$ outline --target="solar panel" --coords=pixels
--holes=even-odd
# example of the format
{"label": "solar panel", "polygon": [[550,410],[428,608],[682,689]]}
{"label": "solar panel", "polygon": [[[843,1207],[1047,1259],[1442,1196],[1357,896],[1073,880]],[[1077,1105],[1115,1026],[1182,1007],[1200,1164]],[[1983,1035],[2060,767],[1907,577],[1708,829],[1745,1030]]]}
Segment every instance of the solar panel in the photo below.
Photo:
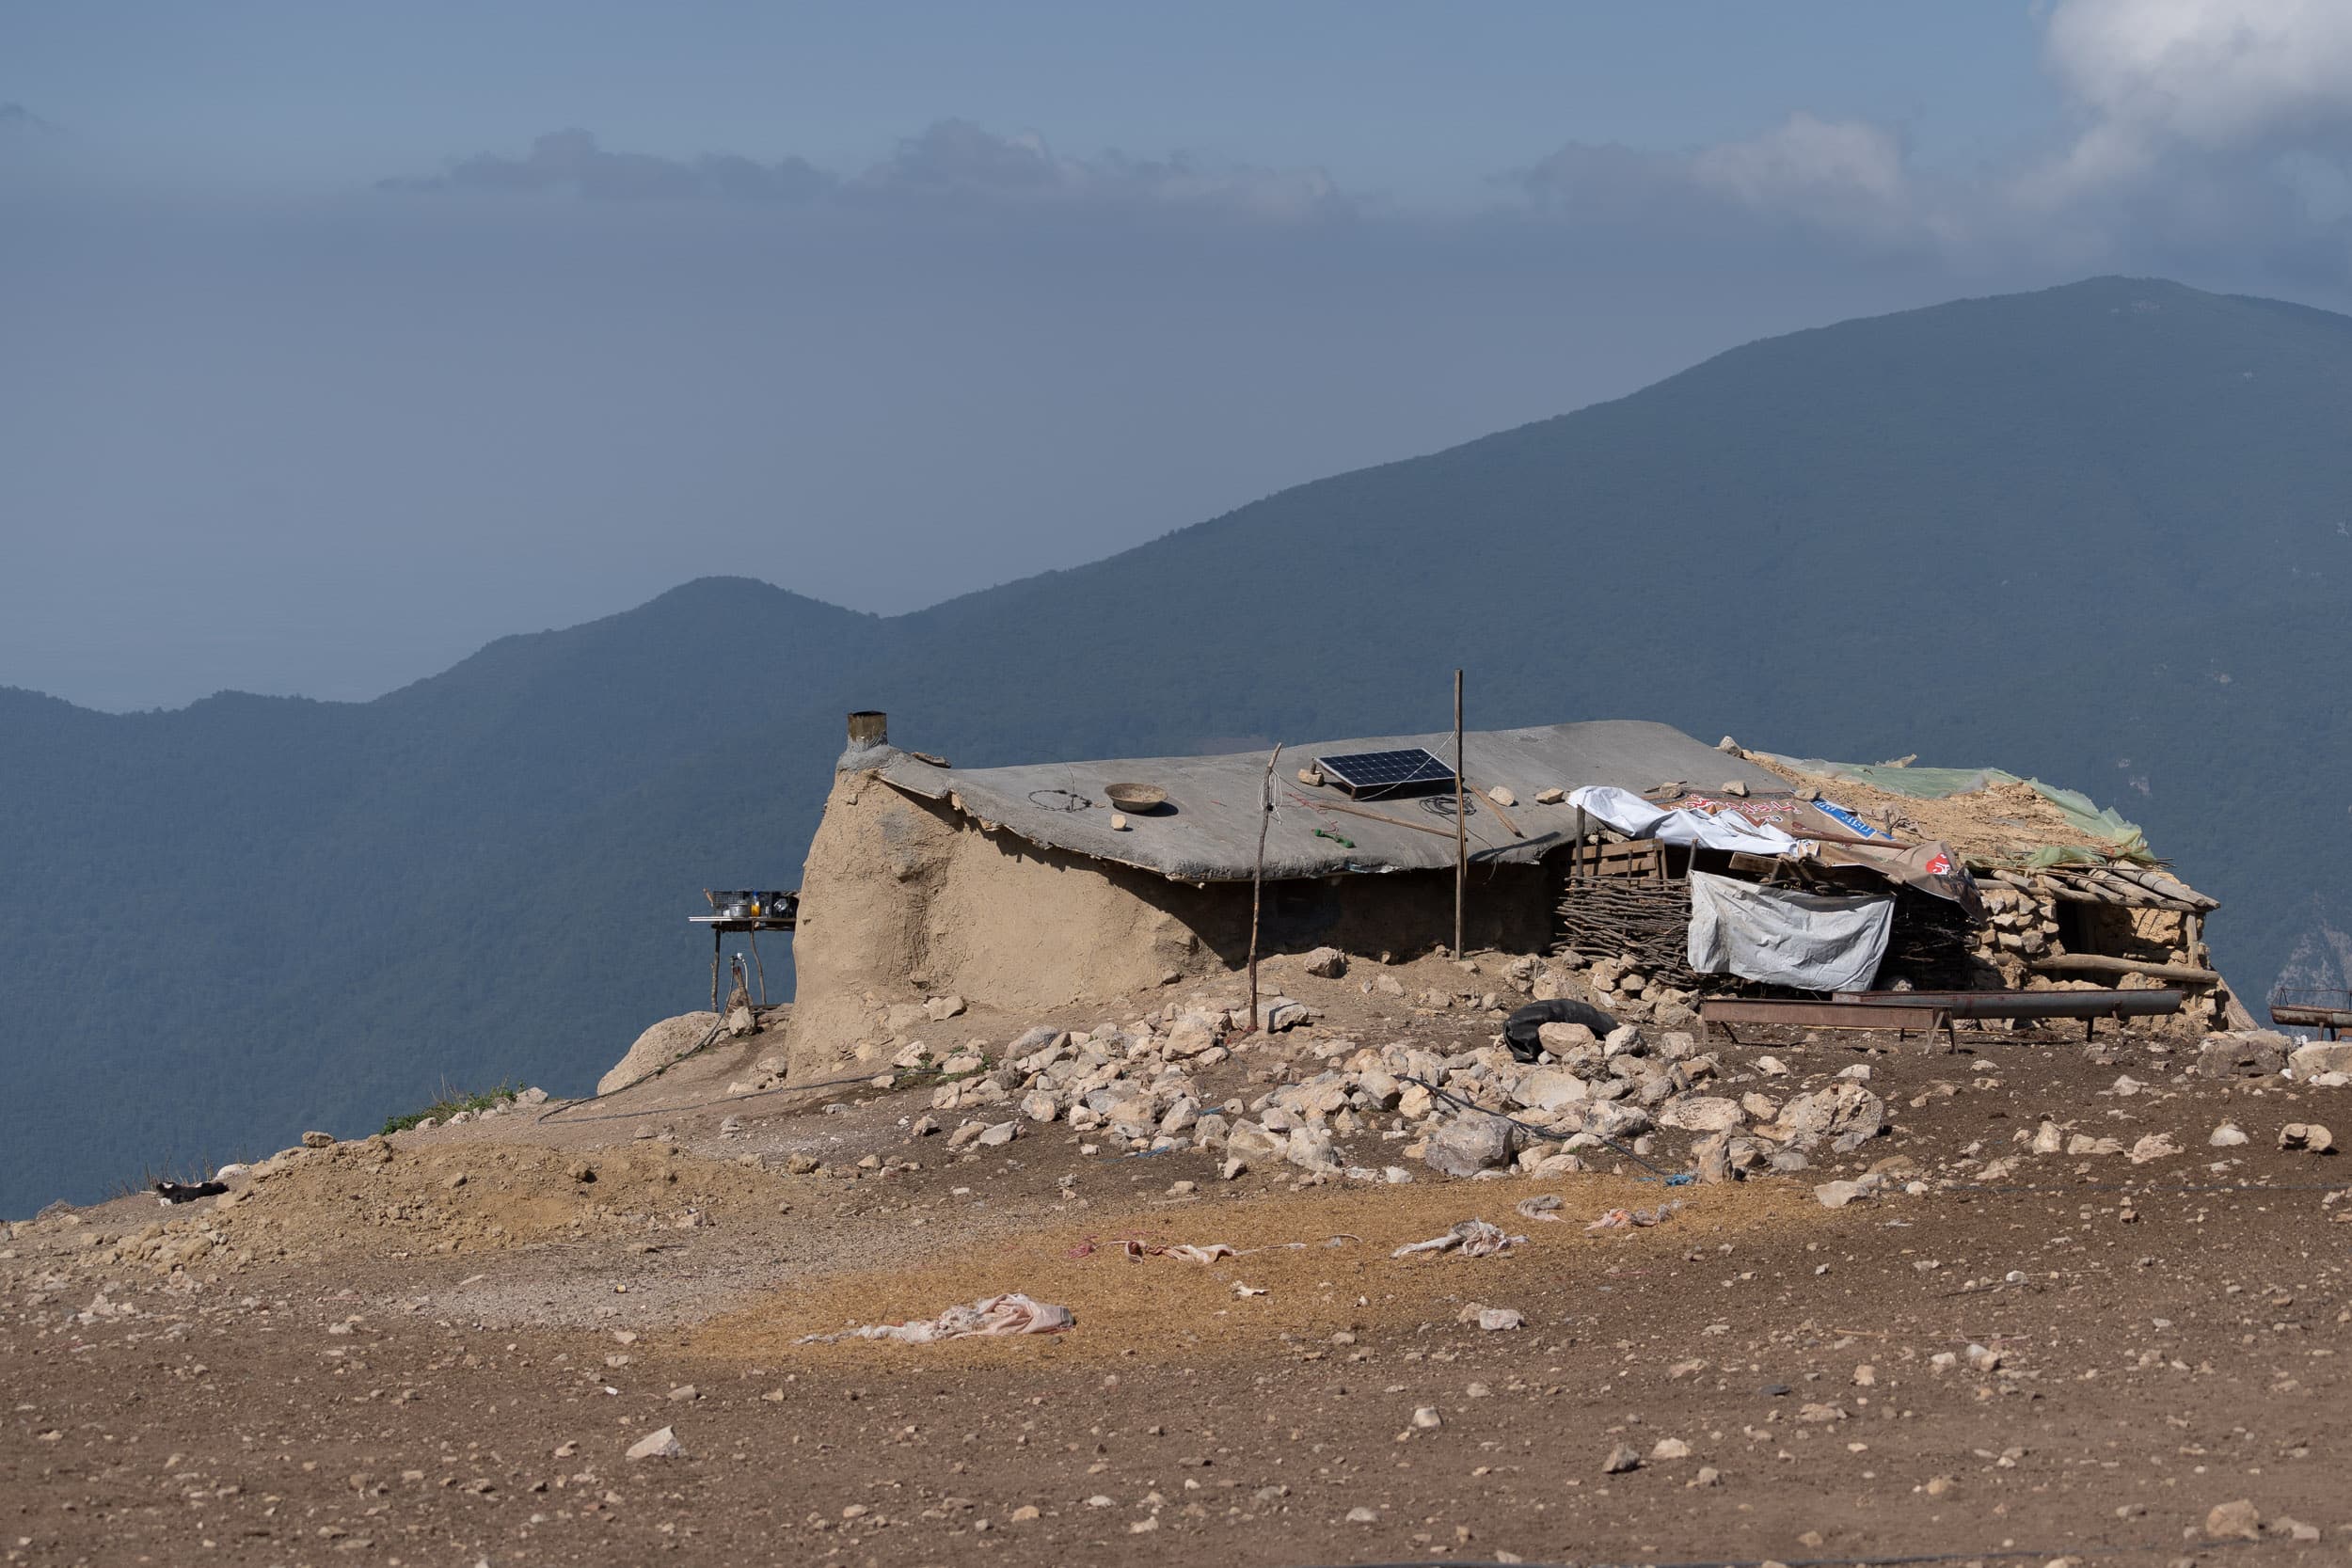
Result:
{"label": "solar panel", "polygon": [[1388,795],[1452,785],[1454,779],[1454,769],[1424,748],[1413,748],[1317,757],[1316,768],[1325,777],[1345,788],[1352,796]]}

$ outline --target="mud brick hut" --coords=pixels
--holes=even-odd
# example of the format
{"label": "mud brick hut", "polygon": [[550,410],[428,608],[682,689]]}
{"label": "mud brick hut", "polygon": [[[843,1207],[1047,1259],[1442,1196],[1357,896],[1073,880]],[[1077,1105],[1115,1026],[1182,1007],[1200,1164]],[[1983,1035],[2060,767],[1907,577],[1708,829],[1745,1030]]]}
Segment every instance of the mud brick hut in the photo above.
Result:
{"label": "mud brick hut", "polygon": [[[1286,748],[1272,780],[1274,812],[1263,814],[1268,753],[1061,762],[973,769],[889,744],[881,715],[857,715],[805,866],[794,947],[798,982],[789,1042],[794,1070],[875,1054],[890,1008],[950,991],[1003,1012],[1034,1014],[1235,971],[1245,960],[1263,829],[1260,951],[1419,956],[1454,939],[1456,823],[1452,734],[1369,737]],[[1783,994],[1816,972],[1777,968],[1778,934],[1740,945],[1753,917],[1797,920],[1804,943],[1828,931],[1864,956],[1863,984],[1908,982],[1928,990],[2187,983],[2207,1018],[2218,989],[2201,935],[2213,903],[2153,867],[2128,823],[2104,841],[2056,808],[2018,828],[2017,801],[1905,796],[1870,778],[1701,742],[1665,724],[1622,719],[1468,733],[1461,766],[1469,945],[1530,956],[1571,953],[1591,985],[1638,1013],[1725,990]],[[1442,777],[1394,786],[1349,782],[1334,759],[1419,752],[1437,759]],[[1121,812],[1113,785],[1165,791],[1164,804]],[[1693,908],[1714,939],[1710,961],[1694,968]]]}

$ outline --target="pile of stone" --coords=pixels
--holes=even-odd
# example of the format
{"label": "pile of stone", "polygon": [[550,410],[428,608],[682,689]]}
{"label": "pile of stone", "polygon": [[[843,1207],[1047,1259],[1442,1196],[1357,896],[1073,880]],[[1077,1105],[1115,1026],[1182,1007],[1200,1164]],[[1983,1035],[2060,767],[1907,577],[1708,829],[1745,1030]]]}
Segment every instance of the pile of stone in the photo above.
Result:
{"label": "pile of stone", "polygon": [[[1499,1175],[1512,1169],[1545,1178],[1582,1169],[1580,1154],[1623,1147],[1650,1159],[1663,1136],[1688,1134],[1701,1177],[1724,1180],[1755,1170],[1801,1171],[1822,1144],[1851,1153],[1885,1126],[1884,1103],[1854,1076],[1790,1098],[1706,1092],[1724,1069],[1687,1033],[1622,1025],[1601,1038],[1581,1023],[1545,1024],[1539,1060],[1522,1063],[1497,1043],[1444,1054],[1406,1039],[1373,1047],[1336,1037],[1293,1047],[1266,1033],[1235,1037],[1232,1011],[1168,1007],[1161,1018],[1075,1032],[1032,1029],[992,1064],[980,1041],[935,1064],[946,1075],[915,1135],[942,1130],[942,1115],[960,1117],[950,1147],[998,1147],[1045,1124],[1060,1123],[1081,1137],[1127,1151],[1222,1150],[1228,1180],[1253,1168],[1292,1167],[1308,1179],[1410,1180],[1406,1167],[1372,1153],[1381,1143],[1447,1177]],[[1215,1101],[1201,1075],[1239,1053],[1260,1056],[1248,1092]],[[900,1053],[898,1067],[931,1066],[926,1047],[913,1043]],[[1278,997],[1260,1008],[1273,1018],[1298,1005]]]}
{"label": "pile of stone", "polygon": [[1979,929],[1976,957],[2000,971],[2005,986],[2021,990],[2028,978],[2027,962],[2058,950],[2055,945],[2060,930],[2054,906],[2023,888],[1987,879],[1979,886],[1988,918]]}

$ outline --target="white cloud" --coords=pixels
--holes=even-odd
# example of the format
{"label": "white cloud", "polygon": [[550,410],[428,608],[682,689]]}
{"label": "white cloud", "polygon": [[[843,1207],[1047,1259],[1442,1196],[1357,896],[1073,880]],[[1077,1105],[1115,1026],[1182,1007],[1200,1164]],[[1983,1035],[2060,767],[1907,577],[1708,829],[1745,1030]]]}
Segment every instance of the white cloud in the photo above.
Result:
{"label": "white cloud", "polygon": [[1754,137],[1674,153],[1644,152],[1620,147],[1569,144],[1518,175],[1517,183],[1539,207],[1588,221],[1647,223],[1680,229],[1719,227],[1726,217],[1758,218],[1879,245],[1909,244],[1931,229],[1900,139],[1883,127],[1858,120],[1828,120],[1799,111]]}
{"label": "white cloud", "polygon": [[888,156],[854,179],[844,180],[794,156],[768,164],[736,154],[711,154],[687,159],[606,150],[590,132],[575,129],[544,135],[519,158],[489,151],[453,160],[437,176],[383,180],[380,188],[403,192],[556,193],[600,200],[879,201],[1046,208],[1159,208],[1228,212],[1259,219],[1287,221],[1344,214],[1354,205],[1322,169],[1205,164],[1179,151],[1160,160],[1136,159],[1113,150],[1089,160],[1058,154],[1036,133],[998,134],[967,120],[947,119],[899,143]]}
{"label": "white cloud", "polygon": [[1902,225],[1912,202],[1903,147],[1892,134],[1878,126],[1858,120],[1826,121],[1800,111],[1759,137],[1706,148],[1690,159],[1690,173],[1698,183],[1755,210],[1794,213],[1829,227],[1850,227],[1888,231]]}
{"label": "white cloud", "polygon": [[854,183],[858,190],[899,196],[942,196],[1037,204],[1206,208],[1281,220],[1339,215],[1354,205],[1321,168],[1279,169],[1248,165],[1208,165],[1179,151],[1163,160],[1136,159],[1113,150],[1090,160],[1059,155],[1036,133],[999,135],[965,119],[942,120],[905,141]]}
{"label": "white cloud", "polygon": [[2048,66],[2084,122],[2065,151],[2020,182],[2020,196],[2045,207],[2124,182],[2160,177],[2168,158],[2184,154],[2195,159],[2259,157],[2321,143],[2342,150],[2352,126],[2352,7],[2344,0],[2062,0],[2050,16],[2044,45]]}
{"label": "white cloud", "polygon": [[2270,277],[2340,288],[2352,281],[2352,0],[2058,0],[2046,18],[2044,61],[2064,112],[2064,127],[1998,167],[1923,168],[1893,128],[1800,112],[1752,136],[1675,153],[1571,144],[1516,178],[1534,208],[1587,228],[1609,226],[1718,242],[1758,229],[1863,255],[1933,252],[1967,270],[2018,265],[2177,269],[2260,283]]}

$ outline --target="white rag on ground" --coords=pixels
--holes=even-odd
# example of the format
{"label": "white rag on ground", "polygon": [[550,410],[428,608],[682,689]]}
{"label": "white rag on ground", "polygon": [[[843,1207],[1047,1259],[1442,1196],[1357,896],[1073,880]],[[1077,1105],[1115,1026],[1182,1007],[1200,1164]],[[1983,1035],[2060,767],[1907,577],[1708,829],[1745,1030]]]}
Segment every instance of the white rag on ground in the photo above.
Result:
{"label": "white rag on ground", "polygon": [[1711,815],[1687,807],[1667,808],[1620,787],[1587,785],[1569,793],[1566,802],[1630,837],[1780,858],[1803,858],[1816,853],[1814,841],[1797,839],[1780,829],[1753,823],[1735,813]]}
{"label": "white rag on ground", "polygon": [[1817,895],[1770,887],[1694,871],[1689,877],[1692,903],[1687,949],[1688,965],[1699,974],[1731,974],[1749,980],[1819,991],[1868,990],[1887,948],[1895,900],[1891,897]]}
{"label": "white rag on ground", "polygon": [[1502,1253],[1526,1241],[1526,1236],[1506,1234],[1500,1227],[1479,1219],[1475,1218],[1455,1224],[1445,1233],[1426,1241],[1401,1245],[1391,1253],[1393,1259],[1424,1252],[1443,1253],[1456,1250],[1465,1257],[1481,1257]]}
{"label": "white rag on ground", "polygon": [[933,1319],[893,1324],[866,1324],[838,1334],[804,1336],[798,1343],[832,1342],[847,1337],[920,1344],[961,1337],[1003,1337],[1063,1332],[1074,1326],[1074,1315],[1063,1306],[1041,1303],[1020,1293],[1008,1293],[949,1307]]}

